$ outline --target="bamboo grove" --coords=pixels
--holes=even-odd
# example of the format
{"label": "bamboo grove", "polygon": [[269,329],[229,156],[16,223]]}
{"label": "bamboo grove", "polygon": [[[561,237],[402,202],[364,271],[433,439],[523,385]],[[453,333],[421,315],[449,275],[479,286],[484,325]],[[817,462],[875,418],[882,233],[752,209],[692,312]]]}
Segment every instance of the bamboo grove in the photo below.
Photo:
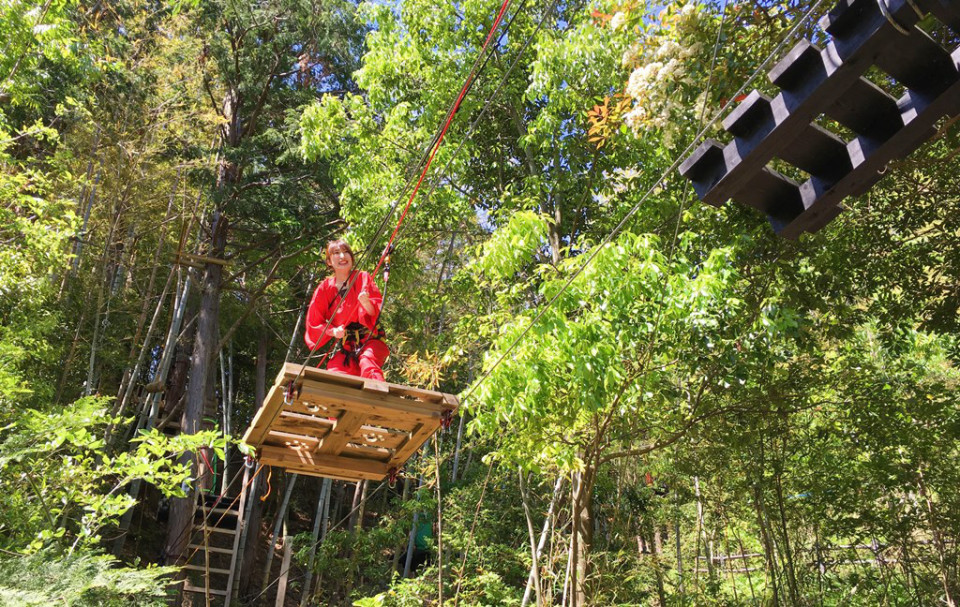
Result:
{"label": "bamboo grove", "polygon": [[[826,229],[793,242],[776,237],[760,215],[736,205],[704,206],[672,166],[701,133],[719,137],[714,115],[750,79],[764,91],[766,62],[801,37],[822,36],[815,23],[832,5],[811,0],[687,3],[607,0],[534,2],[515,0],[399,234],[383,319],[391,352],[387,380],[461,395],[462,414],[407,465],[396,484],[326,480],[253,466],[238,571],[237,605],[957,605],[960,522],[960,410],[957,399],[960,316],[960,129],[948,119],[912,157],[888,166],[882,179]],[[202,604],[177,584],[197,499],[229,492],[245,467],[240,439],[283,361],[304,362],[303,313],[312,289],[325,274],[323,244],[339,236],[376,259],[378,227],[407,188],[478,53],[501,2],[234,0],[11,0],[0,4],[0,434],[0,603],[14,605]],[[943,46],[956,46],[951,34],[930,17],[920,23]],[[883,72],[866,74],[881,89],[890,85]]]}

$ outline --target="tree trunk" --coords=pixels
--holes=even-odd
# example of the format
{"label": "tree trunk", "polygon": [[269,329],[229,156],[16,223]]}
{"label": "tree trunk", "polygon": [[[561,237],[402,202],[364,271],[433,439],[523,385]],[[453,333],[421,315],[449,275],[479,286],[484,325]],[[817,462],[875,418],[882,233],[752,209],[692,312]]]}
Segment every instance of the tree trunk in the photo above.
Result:
{"label": "tree trunk", "polygon": [[[160,362],[151,383],[162,386],[166,381],[177,342],[190,288],[190,278],[188,277],[183,286],[183,291],[178,298],[174,298],[175,306]],[[153,410],[159,408],[160,391],[149,394],[145,400],[144,407],[140,414],[140,419],[134,421],[134,428],[146,427],[148,430],[154,426],[155,418]],[[122,550],[128,528],[132,519],[133,509],[131,508],[124,513],[119,524],[120,535],[115,542],[113,549],[114,555],[119,555]],[[141,480],[135,478],[129,489],[129,494],[135,498],[139,495]]]}
{"label": "tree trunk", "polygon": [[362,505],[365,497],[367,484],[367,480],[361,480],[356,483],[354,494],[349,515],[348,529],[352,534],[358,527],[362,528]]}
{"label": "tree trunk", "polygon": [[571,569],[571,607],[580,607],[590,604],[591,593],[589,587],[590,564],[589,557],[593,542],[594,525],[592,497],[596,471],[588,463],[583,471],[574,472],[572,487],[572,509],[573,563]]}
{"label": "tree trunk", "polygon": [[[219,339],[219,309],[223,267],[215,263],[207,263],[201,287],[201,299],[196,336],[190,364],[190,377],[187,390],[185,409],[181,418],[181,433],[195,434],[200,431],[206,403],[212,392],[212,363],[216,354],[214,350]],[[195,493],[191,490],[186,498],[172,499],[167,541],[165,547],[168,563],[172,564],[181,556],[187,541],[194,507]],[[228,223],[226,217],[217,209],[211,219],[209,256],[220,259],[224,253],[228,232]],[[198,479],[198,485],[202,484],[207,472],[198,467],[192,454],[185,454],[181,461],[190,464],[196,473],[192,476]]]}
{"label": "tree trunk", "polygon": [[[533,560],[524,595],[520,607],[524,607],[529,603],[530,595],[534,585],[539,586],[539,561],[549,535],[554,512],[562,492],[564,478],[561,476],[556,481],[552,498],[546,514],[539,539],[533,552]],[[543,599],[538,587],[538,603]]]}
{"label": "tree trunk", "polygon": [[783,537],[783,551],[786,568],[788,588],[792,604],[796,605],[800,603],[800,595],[796,578],[793,558],[793,554],[789,536],[782,490],[782,476],[779,470],[775,476],[776,483],[775,483],[781,534]]}
{"label": "tree trunk", "polygon": [[292,493],[298,477],[295,473],[289,476],[288,484],[279,510],[277,514],[274,528],[270,538],[264,574],[262,579],[261,592],[265,592],[268,586],[271,572],[272,562],[274,558],[276,542],[281,530]]}
{"label": "tree trunk", "polygon": [[109,297],[103,319],[100,318],[100,312],[104,304],[104,299],[107,295],[108,288],[106,284],[109,279],[107,268],[111,246],[121,215],[121,207],[119,203],[115,207],[109,231],[106,237],[99,265],[100,270],[97,288],[97,300],[94,310],[93,322],[94,328],[88,362],[88,371],[83,393],[85,397],[94,393],[94,384],[96,365],[96,359],[102,325],[106,326],[109,316]]}
{"label": "tree trunk", "polygon": [[762,503],[762,493],[759,486],[755,485],[753,489],[755,506],[759,529],[760,529],[767,573],[771,582],[773,594],[772,604],[776,607],[779,603],[779,595],[777,579],[778,575],[775,551],[770,531],[767,524],[765,513]]}

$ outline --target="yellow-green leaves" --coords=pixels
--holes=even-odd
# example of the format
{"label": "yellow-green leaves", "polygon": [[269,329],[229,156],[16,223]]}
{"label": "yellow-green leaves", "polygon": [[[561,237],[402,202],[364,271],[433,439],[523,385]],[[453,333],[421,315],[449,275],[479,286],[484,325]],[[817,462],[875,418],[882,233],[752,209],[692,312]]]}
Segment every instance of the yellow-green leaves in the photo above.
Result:
{"label": "yellow-green leaves", "polygon": [[530,211],[521,211],[512,215],[506,225],[498,229],[482,247],[480,256],[475,263],[476,269],[495,282],[509,282],[521,269],[532,261],[535,255],[546,243],[548,224],[546,217]]}

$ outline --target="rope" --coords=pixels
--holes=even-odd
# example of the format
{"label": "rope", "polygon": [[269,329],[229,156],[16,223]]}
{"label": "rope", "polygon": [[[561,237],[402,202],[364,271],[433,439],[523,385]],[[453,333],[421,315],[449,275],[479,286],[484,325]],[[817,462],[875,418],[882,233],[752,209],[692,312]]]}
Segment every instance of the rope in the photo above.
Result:
{"label": "rope", "polygon": [[[475,81],[476,77],[491,55],[487,51],[491,41],[505,14],[511,0],[503,0],[502,4],[481,48],[480,52],[456,99],[449,109],[441,129],[425,152],[426,160],[418,178],[409,196],[399,219],[372,273],[375,276],[389,253],[390,248],[423,182],[435,156],[463,100]],[[387,222],[394,213],[402,197],[385,216],[369,245],[354,266],[359,266],[385,229]],[[321,331],[322,336],[329,327],[333,318],[342,306],[346,298],[342,298]],[[313,347],[292,382],[296,382],[302,375],[309,359],[316,347]],[[347,282],[345,292],[349,292],[360,273],[354,271]],[[351,311],[351,315],[356,311],[359,301]]]}

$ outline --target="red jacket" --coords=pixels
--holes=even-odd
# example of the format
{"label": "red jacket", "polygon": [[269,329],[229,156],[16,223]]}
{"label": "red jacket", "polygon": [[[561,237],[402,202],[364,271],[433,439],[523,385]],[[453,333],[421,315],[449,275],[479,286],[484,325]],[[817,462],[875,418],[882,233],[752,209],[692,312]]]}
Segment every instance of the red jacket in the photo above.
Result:
{"label": "red jacket", "polygon": [[[374,330],[382,303],[382,295],[373,278],[368,272],[356,272],[356,279],[341,306],[334,276],[326,278],[318,285],[311,300],[306,319],[307,324],[304,338],[307,346],[313,351],[324,345],[331,338],[323,332],[325,327],[332,328],[358,322],[370,330]],[[374,313],[370,314],[359,304],[358,296],[361,291],[366,291],[374,308]]]}

